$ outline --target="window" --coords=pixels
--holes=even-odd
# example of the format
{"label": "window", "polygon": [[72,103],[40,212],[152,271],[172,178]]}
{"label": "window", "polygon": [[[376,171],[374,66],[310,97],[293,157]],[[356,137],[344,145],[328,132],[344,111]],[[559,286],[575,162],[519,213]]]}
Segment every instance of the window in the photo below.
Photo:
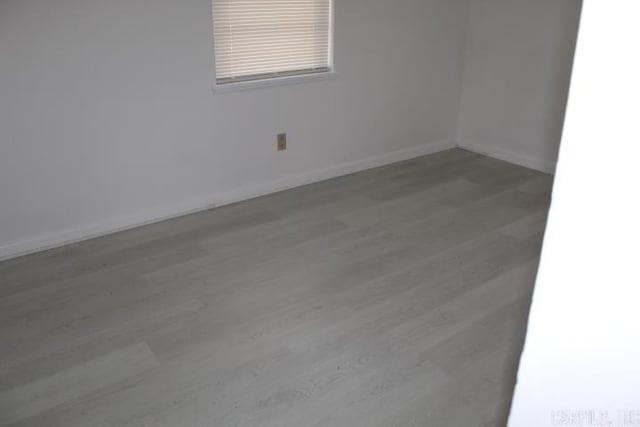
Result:
{"label": "window", "polygon": [[331,71],[332,0],[213,0],[213,16],[216,71],[216,83],[220,84],[306,74],[319,73]]}

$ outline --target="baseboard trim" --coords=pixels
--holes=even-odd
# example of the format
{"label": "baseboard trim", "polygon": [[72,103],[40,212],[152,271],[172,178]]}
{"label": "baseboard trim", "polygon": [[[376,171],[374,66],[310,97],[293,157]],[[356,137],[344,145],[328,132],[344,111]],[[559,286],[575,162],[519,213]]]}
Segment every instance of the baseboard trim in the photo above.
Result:
{"label": "baseboard trim", "polygon": [[49,233],[30,239],[16,241],[0,246],[0,261],[6,260],[122,231],[178,217],[245,200],[357,172],[438,152],[457,147],[454,142],[446,140],[434,142],[363,159],[344,163],[294,176],[270,181],[204,197],[150,212],[139,213],[63,231]]}
{"label": "baseboard trim", "polygon": [[491,145],[480,144],[467,141],[458,142],[457,146],[464,149],[511,163],[550,174],[555,174],[556,163],[547,160],[518,153]]}

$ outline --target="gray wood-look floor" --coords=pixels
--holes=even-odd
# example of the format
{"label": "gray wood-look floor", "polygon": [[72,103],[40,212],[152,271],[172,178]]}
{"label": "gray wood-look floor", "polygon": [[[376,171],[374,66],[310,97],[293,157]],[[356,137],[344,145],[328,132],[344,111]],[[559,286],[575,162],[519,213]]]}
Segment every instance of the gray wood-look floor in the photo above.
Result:
{"label": "gray wood-look floor", "polygon": [[496,426],[505,424],[535,276],[551,189],[552,177],[462,150],[452,150],[5,262],[0,264],[0,425],[21,426],[303,427]]}

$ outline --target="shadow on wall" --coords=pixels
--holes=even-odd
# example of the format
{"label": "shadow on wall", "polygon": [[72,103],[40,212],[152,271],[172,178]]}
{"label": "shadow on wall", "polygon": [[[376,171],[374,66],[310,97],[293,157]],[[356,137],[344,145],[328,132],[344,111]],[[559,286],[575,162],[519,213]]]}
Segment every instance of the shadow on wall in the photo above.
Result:
{"label": "shadow on wall", "polygon": [[461,146],[505,160],[548,172],[554,171],[561,136],[582,2],[578,0],[493,0],[475,1],[470,2],[458,138]]}

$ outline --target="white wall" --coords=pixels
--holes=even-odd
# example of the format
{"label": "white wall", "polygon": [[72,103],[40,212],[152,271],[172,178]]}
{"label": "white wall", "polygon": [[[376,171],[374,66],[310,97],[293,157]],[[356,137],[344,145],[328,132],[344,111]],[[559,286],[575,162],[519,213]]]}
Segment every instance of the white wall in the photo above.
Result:
{"label": "white wall", "polygon": [[638,264],[640,233],[640,167],[640,131],[638,125],[640,90],[640,58],[637,53],[640,40],[640,3],[636,0],[589,0],[585,2],[565,127],[545,241],[509,425],[513,427],[576,426],[640,426],[640,271]]}
{"label": "white wall", "polygon": [[[336,0],[336,76],[334,80],[214,96],[210,88],[213,79],[210,0],[1,0],[0,5],[0,258],[218,203],[222,203],[438,149],[455,143],[467,0]],[[289,133],[289,151],[278,154],[275,150],[275,134],[282,131]]]}
{"label": "white wall", "polygon": [[469,148],[527,166],[547,171],[554,170],[560,139],[579,17],[581,0],[471,0],[467,31],[464,76],[458,139],[460,144]]}

